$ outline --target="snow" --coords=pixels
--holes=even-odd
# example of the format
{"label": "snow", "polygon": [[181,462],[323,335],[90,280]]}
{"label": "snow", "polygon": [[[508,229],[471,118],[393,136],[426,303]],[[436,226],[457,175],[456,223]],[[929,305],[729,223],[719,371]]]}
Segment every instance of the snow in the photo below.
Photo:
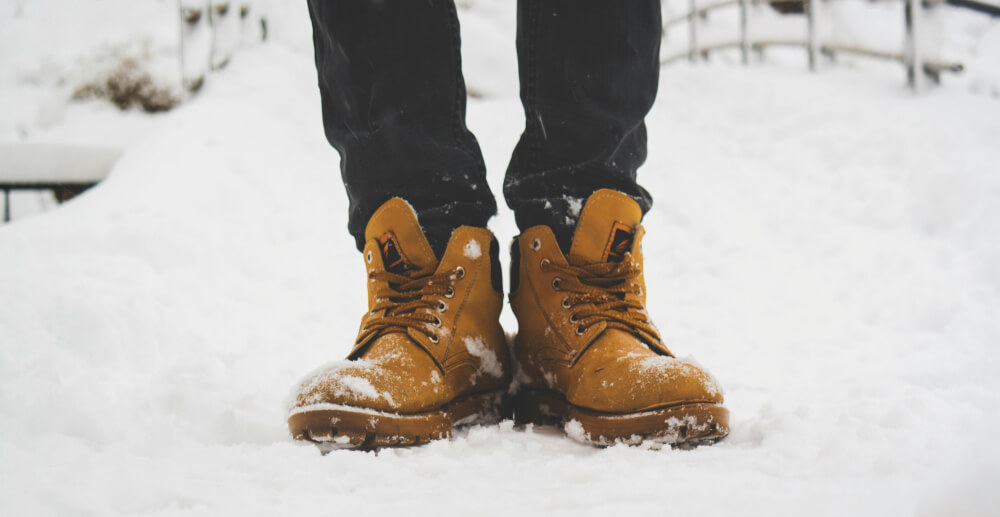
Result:
{"label": "snow", "polygon": [[365,398],[375,399],[379,398],[380,394],[371,383],[369,380],[358,377],[357,376],[346,376],[342,376],[337,380],[354,393]]}
{"label": "snow", "polygon": [[[105,182],[60,208],[33,215],[18,197],[13,224],[0,226],[0,515],[245,515],[430,513],[526,514],[837,515],[993,515],[998,504],[1000,383],[996,346],[1000,339],[1000,106],[996,93],[1000,25],[983,17],[940,7],[942,56],[961,59],[970,69],[917,97],[906,90],[899,66],[861,60],[809,74],[800,53],[768,53],[768,60],[743,69],[724,55],[710,63],[664,67],[658,101],[648,119],[650,156],[639,177],[655,198],[643,247],[650,312],[675,353],[694,356],[720,379],[732,416],[732,434],[720,444],[688,451],[618,445],[601,450],[569,440],[561,428],[475,425],[427,446],[369,453],[339,450],[324,456],[288,437],[284,398],[306,371],[348,354],[366,300],[363,262],[346,231],[346,201],[334,153],[323,137],[304,1],[273,2],[272,41],[242,49],[227,69],[211,75],[203,92],[166,115],[123,114],[100,102],[67,103],[76,70],[82,78],[102,49],[151,41],[151,68],[167,63],[167,42],[177,33],[166,2],[147,0],[92,2],[5,0],[0,6],[0,67],[0,138],[7,142],[103,145],[128,149]],[[505,167],[522,127],[513,54],[513,4],[499,0],[461,3],[468,83],[480,95],[469,104],[469,124],[483,147],[491,186],[499,195]],[[505,209],[490,225],[504,243],[515,234],[513,216]],[[76,17],[81,5],[106,7],[115,15]],[[517,325],[507,308],[501,321],[510,333]],[[863,15],[843,15],[871,25]]]}
{"label": "snow", "polygon": [[122,150],[111,148],[77,147],[48,144],[15,144],[0,142],[0,155],[4,156],[4,160],[0,163],[0,181],[18,183],[97,182],[105,178],[122,154]]}
{"label": "snow", "polygon": [[471,239],[464,248],[464,256],[470,260],[474,260],[478,259],[481,255],[481,249],[479,243],[475,239]]}
{"label": "snow", "polygon": [[585,443],[590,442],[590,435],[586,433],[581,422],[577,420],[568,420],[563,427],[568,437],[578,442]]}
{"label": "snow", "polygon": [[495,378],[499,378],[503,376],[503,367],[500,360],[494,352],[487,346],[482,337],[476,336],[468,336],[463,339],[465,347],[469,354],[479,359],[480,365],[476,374],[485,373]]}
{"label": "snow", "polygon": [[287,414],[290,416],[305,412],[314,411],[341,410],[378,416],[406,417],[397,413],[380,411],[358,406],[350,406],[341,404],[325,403],[315,403],[307,405],[296,407],[290,410]]}
{"label": "snow", "polygon": [[574,218],[578,218],[584,204],[585,200],[581,198],[577,198],[568,196],[563,196],[563,199],[566,201],[569,215]]}

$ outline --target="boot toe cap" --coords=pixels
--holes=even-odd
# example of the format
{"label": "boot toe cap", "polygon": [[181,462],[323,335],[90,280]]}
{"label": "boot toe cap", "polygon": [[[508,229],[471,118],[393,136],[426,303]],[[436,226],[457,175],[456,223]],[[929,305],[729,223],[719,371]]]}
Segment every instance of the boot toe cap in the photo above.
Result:
{"label": "boot toe cap", "polygon": [[723,404],[723,395],[721,387],[713,377],[703,369],[689,362],[668,356],[650,355],[646,356],[627,356],[606,364],[590,368],[581,375],[576,386],[566,394],[571,403],[599,411],[615,413],[627,413],[691,403]]}
{"label": "boot toe cap", "polygon": [[331,363],[308,375],[298,386],[293,396],[292,409],[323,404],[341,405],[391,413],[407,413],[418,412],[434,408],[445,393],[441,377],[435,368],[424,369],[403,367],[370,360],[350,360]]}

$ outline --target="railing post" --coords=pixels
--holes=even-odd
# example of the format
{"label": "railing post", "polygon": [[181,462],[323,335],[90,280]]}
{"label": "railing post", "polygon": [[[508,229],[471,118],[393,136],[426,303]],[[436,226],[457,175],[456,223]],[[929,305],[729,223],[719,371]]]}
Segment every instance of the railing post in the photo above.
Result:
{"label": "railing post", "polygon": [[697,20],[698,16],[696,4],[696,0],[689,0],[690,13],[689,14],[689,59],[692,63],[696,62],[698,53],[697,30]]}
{"label": "railing post", "polygon": [[749,0],[740,0],[739,3],[740,10],[741,52],[742,63],[746,66],[749,62],[749,57],[751,49],[748,26],[749,4]]}
{"label": "railing post", "polygon": [[820,0],[804,0],[806,3],[808,30],[808,47],[809,69],[814,72],[816,71],[819,52],[817,25],[817,18]]}
{"label": "railing post", "polygon": [[[179,51],[179,58],[182,88],[187,86],[184,85],[185,71],[185,61],[184,57],[185,41],[185,20],[181,18],[179,25],[179,38],[178,43]],[[178,17],[183,11],[183,7],[181,0],[177,0],[177,7]]]}
{"label": "railing post", "polygon": [[209,71],[216,70],[216,58],[218,47],[217,37],[219,30],[218,28],[219,20],[216,12],[217,4],[211,0],[207,2],[207,12],[210,30],[211,30],[210,44],[208,66]]}
{"label": "railing post", "polygon": [[920,92],[923,87],[923,61],[919,47],[919,31],[921,0],[906,0],[904,11],[904,18],[906,26],[906,45],[907,73],[908,85],[916,92]]}

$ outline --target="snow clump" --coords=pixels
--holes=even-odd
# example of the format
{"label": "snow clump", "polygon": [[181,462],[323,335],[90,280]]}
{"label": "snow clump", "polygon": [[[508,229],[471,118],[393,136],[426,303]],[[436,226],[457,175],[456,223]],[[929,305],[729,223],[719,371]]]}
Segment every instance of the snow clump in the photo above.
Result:
{"label": "snow clump", "polygon": [[489,349],[481,337],[478,336],[474,337],[465,337],[464,342],[468,352],[480,360],[480,366],[477,375],[481,373],[486,373],[493,377],[500,378],[503,374],[503,367],[495,352]]}
{"label": "snow clump", "polygon": [[481,249],[479,243],[475,239],[471,239],[466,245],[464,251],[464,256],[470,260],[474,260],[478,259],[481,255]]}

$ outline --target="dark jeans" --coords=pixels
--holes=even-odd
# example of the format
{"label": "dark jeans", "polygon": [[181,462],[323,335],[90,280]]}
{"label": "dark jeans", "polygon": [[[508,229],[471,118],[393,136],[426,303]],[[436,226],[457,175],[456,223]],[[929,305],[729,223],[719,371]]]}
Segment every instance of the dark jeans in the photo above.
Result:
{"label": "dark jeans", "polygon": [[[413,205],[435,251],[440,255],[453,229],[462,224],[484,226],[497,208],[486,180],[484,163],[477,141],[465,125],[466,91],[461,69],[459,24],[453,0],[309,0],[326,137],[341,155],[341,171],[350,202],[349,229],[362,249],[367,218],[386,200],[399,196]],[[564,250],[568,248],[580,206],[598,188],[612,188],[631,195],[646,212],[652,202],[649,193],[636,183],[636,170],[646,159],[646,132],[643,120],[654,100],[659,78],[660,0],[518,0],[517,40],[521,96],[527,125],[512,156],[504,183],[504,194],[521,230],[540,224],[551,226]]]}

